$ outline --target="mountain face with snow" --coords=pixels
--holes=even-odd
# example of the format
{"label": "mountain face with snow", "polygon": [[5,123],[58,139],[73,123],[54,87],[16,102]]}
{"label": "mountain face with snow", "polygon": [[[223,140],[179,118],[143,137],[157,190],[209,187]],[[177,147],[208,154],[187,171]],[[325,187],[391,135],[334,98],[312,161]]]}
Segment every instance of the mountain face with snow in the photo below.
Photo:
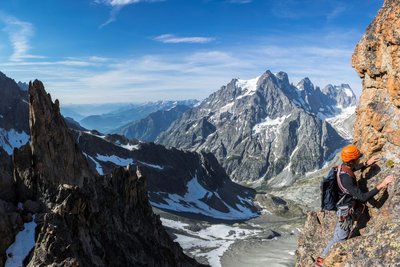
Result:
{"label": "mountain face with snow", "polygon": [[79,121],[82,126],[88,129],[95,130],[105,133],[114,132],[114,130],[133,122],[144,118],[150,114],[159,110],[168,110],[177,106],[178,105],[182,105],[192,107],[199,102],[196,100],[184,100],[182,101],[163,101],[151,102],[139,104],[132,104],[122,107],[117,110],[105,114],[99,115],[94,115],[88,116]]}
{"label": "mountain face with snow", "polygon": [[260,182],[267,181],[268,185],[272,187],[288,186],[298,178],[309,172],[319,169],[335,155],[335,151],[343,146],[346,142],[325,119],[334,117],[339,115],[345,107],[345,103],[353,103],[355,98],[353,93],[347,99],[341,92],[347,92],[348,86],[332,86],[332,90],[327,93],[314,86],[308,78],[303,79],[297,86],[290,85],[287,73],[281,72],[275,75],[268,71],[261,76],[251,80],[245,80],[235,79],[203,101],[200,105],[189,110],[173,123],[169,129],[160,135],[156,141],[166,146],[195,151],[204,151],[213,153],[232,178],[237,181],[250,182]]}
{"label": "mountain face with snow", "polygon": [[[185,266],[203,266],[184,254],[180,246],[173,242],[163,227],[158,216],[154,215],[148,200],[146,185],[146,178],[136,165],[132,165],[127,168],[116,168],[107,175],[99,175],[91,170],[84,155],[76,144],[59,110],[59,104],[57,100],[53,103],[40,81],[35,81],[29,86],[30,102],[30,112],[31,142],[14,152],[14,171],[18,202],[25,203],[19,208],[24,210],[26,214],[35,210],[35,214],[31,218],[35,223],[25,225],[31,232],[24,246],[32,245],[25,250],[29,255],[24,262],[26,266]],[[22,251],[22,248],[15,248],[18,242],[18,236],[17,241],[8,251]],[[11,261],[20,255],[8,254],[7,262]],[[37,207],[33,209],[28,203],[36,202]],[[22,255],[23,260],[28,255]]]}
{"label": "mountain face with snow", "polygon": [[342,106],[340,107],[346,108],[351,106],[355,106],[357,101],[356,97],[350,86],[347,84],[341,84],[340,86],[336,86],[329,84],[322,89],[322,92],[327,96],[335,101],[337,105]]}
{"label": "mountain face with snow", "polygon": [[321,90],[318,86],[314,86],[309,78],[305,78],[297,84],[296,95],[291,95],[292,99],[307,111],[318,116],[322,119],[333,117],[343,113],[346,108],[355,107],[356,103],[356,97],[348,84],[343,84],[339,86],[335,86],[330,84],[326,86]]}
{"label": "mountain face with snow", "polygon": [[20,147],[29,141],[29,126],[27,118],[28,110],[28,95],[26,91],[21,90],[16,82],[0,72],[0,145],[10,156],[14,148]]}
{"label": "mountain face with snow", "polygon": [[112,135],[102,136],[92,132],[73,131],[75,141],[83,151],[92,170],[102,174],[108,174],[116,167],[125,167],[129,164],[138,165],[142,173],[147,179],[147,188],[149,192],[149,199],[152,206],[168,211],[189,213],[201,218],[216,219],[226,221],[243,220],[258,216],[257,209],[253,203],[255,191],[232,182],[214,156],[208,153],[185,152],[174,149],[167,149],[162,146],[153,143],[133,142],[119,135]]}
{"label": "mountain face with snow", "polygon": [[155,112],[150,114],[146,117],[142,119],[128,124],[116,130],[112,131],[114,133],[120,134],[130,139],[136,139],[146,141],[154,141],[157,137],[162,132],[168,129],[171,124],[187,110],[191,107],[183,105],[177,105],[171,109],[165,110],[159,110]]}

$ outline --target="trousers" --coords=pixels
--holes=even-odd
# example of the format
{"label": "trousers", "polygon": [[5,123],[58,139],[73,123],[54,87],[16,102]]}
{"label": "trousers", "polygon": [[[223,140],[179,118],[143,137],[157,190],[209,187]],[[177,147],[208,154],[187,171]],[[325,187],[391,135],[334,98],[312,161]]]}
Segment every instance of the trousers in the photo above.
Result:
{"label": "trousers", "polygon": [[341,228],[341,222],[338,221],[335,228],[334,233],[332,238],[326,247],[323,251],[321,255],[321,257],[325,258],[331,248],[335,243],[346,240],[350,233],[352,229],[351,225],[353,224],[350,221],[350,227],[348,227],[345,230]]}

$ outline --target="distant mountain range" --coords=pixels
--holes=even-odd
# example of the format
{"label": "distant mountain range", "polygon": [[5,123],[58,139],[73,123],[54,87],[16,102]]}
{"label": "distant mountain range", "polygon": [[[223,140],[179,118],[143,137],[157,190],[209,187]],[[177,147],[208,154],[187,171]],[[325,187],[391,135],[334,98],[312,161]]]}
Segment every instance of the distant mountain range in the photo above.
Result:
{"label": "distant mountain range", "polygon": [[171,109],[165,110],[159,110],[150,114],[146,117],[142,119],[128,124],[111,132],[120,134],[130,139],[136,139],[146,141],[154,141],[161,133],[169,128],[173,122],[179,118],[182,114],[191,107],[184,105],[177,105]]}
{"label": "distant mountain range", "polygon": [[313,85],[309,78],[305,78],[295,86],[290,83],[286,73],[280,72],[275,75],[268,71],[253,80],[234,79],[218,91],[212,94],[199,105],[187,111],[156,139],[157,142],[166,146],[179,148],[192,151],[204,151],[213,153],[232,178],[237,181],[260,184],[266,181],[270,187],[280,187],[287,186],[307,173],[317,170],[333,157],[338,149],[348,142],[345,135],[341,136],[326,120],[339,117],[345,112],[349,112],[343,120],[355,110],[356,98],[349,86],[345,84],[338,86],[329,85],[321,89]]}
{"label": "distant mountain range", "polygon": [[199,102],[196,100],[185,100],[181,101],[164,101],[150,102],[138,104],[134,104],[124,105],[120,107],[116,110],[103,114],[99,115],[93,115],[85,117],[79,120],[79,119],[73,117],[77,117],[78,112],[73,113],[70,107],[69,111],[70,117],[74,118],[74,119],[79,121],[82,126],[88,129],[95,130],[105,133],[116,132],[116,129],[126,126],[131,123],[139,120],[144,118],[150,114],[154,112],[165,110],[169,110],[177,106],[185,106],[192,107]]}

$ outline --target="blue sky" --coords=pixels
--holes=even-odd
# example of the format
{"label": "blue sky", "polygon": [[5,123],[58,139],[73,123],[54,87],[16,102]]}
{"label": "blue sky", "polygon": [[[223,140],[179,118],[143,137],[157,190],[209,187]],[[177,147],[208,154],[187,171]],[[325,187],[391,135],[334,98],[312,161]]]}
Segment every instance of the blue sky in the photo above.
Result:
{"label": "blue sky", "polygon": [[169,0],[43,0],[39,2],[30,0],[10,0],[0,3],[0,70],[17,81],[42,80],[53,97],[66,104],[77,103],[136,102],[195,98],[201,100],[234,78],[250,79],[258,76],[268,69],[273,72],[286,71],[291,82],[296,83],[304,77],[308,77],[317,85],[348,83],[360,95],[361,81],[351,66],[351,56],[355,46],[382,5],[383,0]]}

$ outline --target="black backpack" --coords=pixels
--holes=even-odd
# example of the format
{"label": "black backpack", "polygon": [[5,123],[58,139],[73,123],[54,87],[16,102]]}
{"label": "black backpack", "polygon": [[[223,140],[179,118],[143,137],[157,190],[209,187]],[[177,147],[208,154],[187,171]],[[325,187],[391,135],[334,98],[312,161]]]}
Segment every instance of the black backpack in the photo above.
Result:
{"label": "black backpack", "polygon": [[[337,166],[332,168],[329,172],[323,179],[320,186],[321,192],[321,210],[337,210],[337,205],[340,200],[339,199],[339,190],[338,182],[340,182],[340,179],[338,179],[337,174],[338,167]],[[348,194],[347,190],[345,191],[341,191]],[[343,186],[341,187],[345,190]]]}

